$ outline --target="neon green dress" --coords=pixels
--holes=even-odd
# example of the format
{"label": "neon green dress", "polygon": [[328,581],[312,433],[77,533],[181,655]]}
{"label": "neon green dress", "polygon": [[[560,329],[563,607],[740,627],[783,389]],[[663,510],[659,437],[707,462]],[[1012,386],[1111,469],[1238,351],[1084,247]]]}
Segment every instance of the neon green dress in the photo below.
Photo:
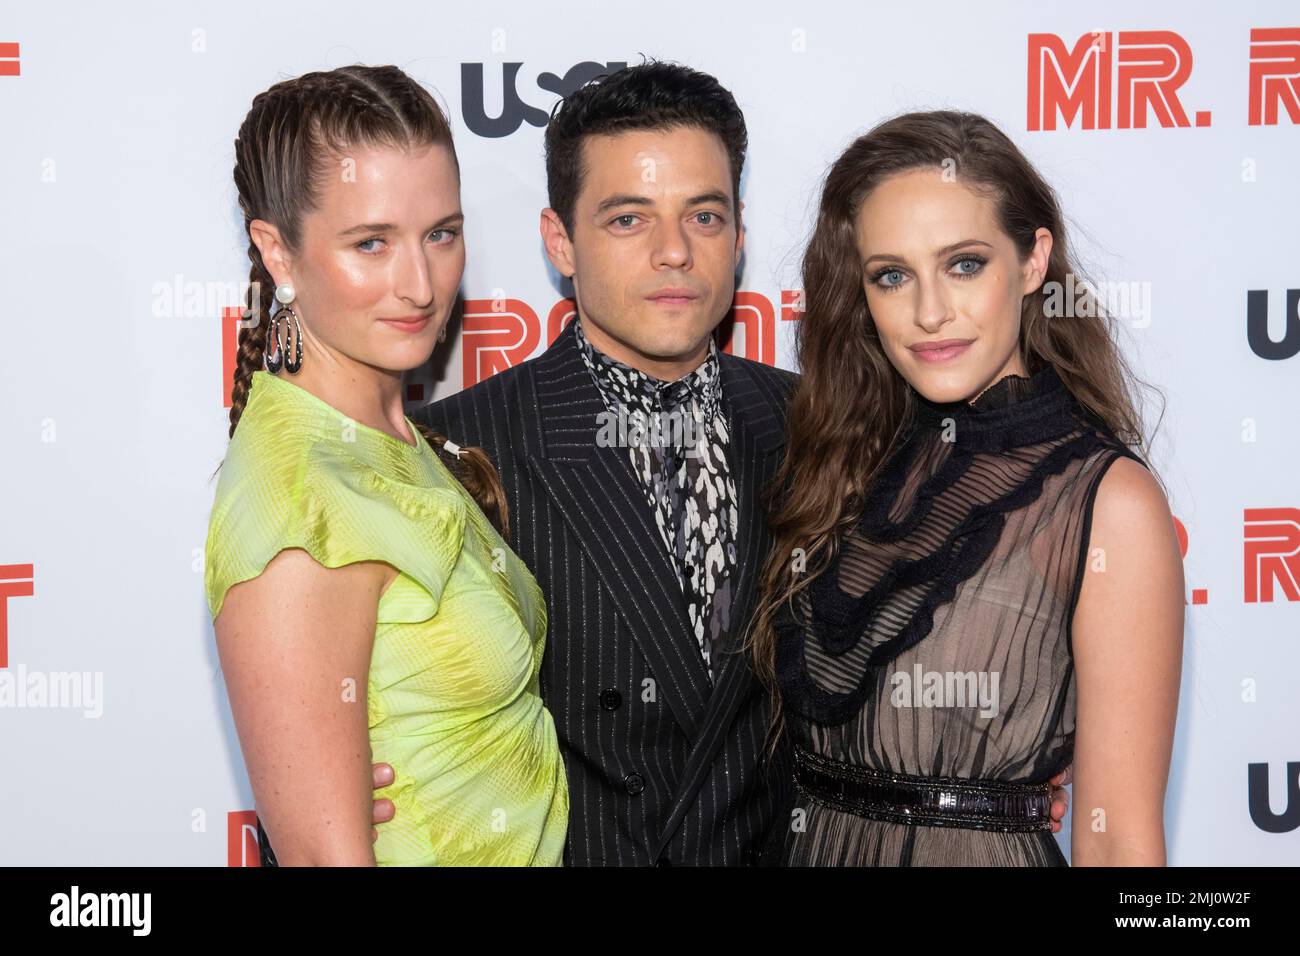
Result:
{"label": "neon green dress", "polygon": [[380,826],[374,854],[379,865],[559,865],[567,827],[568,791],[552,717],[540,701],[538,679],[548,617],[538,583],[408,419],[417,447],[355,422],[302,387],[258,370],[219,478],[206,544],[205,583],[209,611],[215,621],[229,587],[257,576],[280,550],[300,547],[328,568],[369,560],[387,562],[401,573],[379,600],[366,698],[373,760],[394,766],[395,783],[377,793],[395,802],[395,819]]}

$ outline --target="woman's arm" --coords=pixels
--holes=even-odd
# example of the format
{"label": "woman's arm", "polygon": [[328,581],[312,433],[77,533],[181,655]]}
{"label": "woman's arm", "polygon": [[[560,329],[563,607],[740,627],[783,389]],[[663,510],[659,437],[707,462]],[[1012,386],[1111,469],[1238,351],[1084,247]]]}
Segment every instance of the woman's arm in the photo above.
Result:
{"label": "woman's arm", "polygon": [[1155,478],[1137,462],[1121,457],[1108,468],[1097,490],[1081,589],[1073,620],[1072,640],[1077,682],[1077,723],[1074,757],[1074,810],[1072,820],[1072,865],[1165,865],[1164,798],[1171,755],[1181,672],[1184,606],[1181,552],[1169,506]]}
{"label": "woman's arm", "polygon": [[215,624],[217,643],[232,710],[258,811],[281,865],[375,865],[371,839],[371,768],[366,693],[379,597],[398,572],[378,562],[362,562],[335,569],[324,568],[302,549],[282,550],[257,577],[230,588]]}

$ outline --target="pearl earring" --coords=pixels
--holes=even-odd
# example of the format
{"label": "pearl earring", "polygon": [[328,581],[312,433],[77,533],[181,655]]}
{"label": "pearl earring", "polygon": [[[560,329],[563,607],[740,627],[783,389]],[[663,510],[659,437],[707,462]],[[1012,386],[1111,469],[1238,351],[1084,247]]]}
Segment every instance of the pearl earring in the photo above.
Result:
{"label": "pearl earring", "polygon": [[286,283],[277,286],[275,293],[275,298],[283,305],[289,305],[297,295],[292,285]]}

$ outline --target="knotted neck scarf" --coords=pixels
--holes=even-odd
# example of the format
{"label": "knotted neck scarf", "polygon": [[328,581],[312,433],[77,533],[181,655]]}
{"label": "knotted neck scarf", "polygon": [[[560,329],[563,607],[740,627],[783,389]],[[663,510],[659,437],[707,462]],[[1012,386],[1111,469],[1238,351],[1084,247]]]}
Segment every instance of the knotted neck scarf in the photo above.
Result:
{"label": "knotted neck scarf", "polygon": [[723,408],[718,349],[711,339],[708,357],[695,371],[673,382],[663,382],[601,353],[586,339],[579,319],[576,330],[577,345],[616,427],[597,433],[614,436],[620,444],[626,444],[634,472],[645,491],[686,600],[687,614],[711,680],[714,676],[712,653],[728,631],[737,561],[738,498],[729,465],[729,432]]}

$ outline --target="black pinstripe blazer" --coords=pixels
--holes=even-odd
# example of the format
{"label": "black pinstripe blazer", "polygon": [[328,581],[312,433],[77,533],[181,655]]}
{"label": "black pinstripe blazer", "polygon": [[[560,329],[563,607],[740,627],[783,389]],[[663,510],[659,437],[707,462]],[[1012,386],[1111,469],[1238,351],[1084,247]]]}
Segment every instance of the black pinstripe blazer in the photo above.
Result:
{"label": "black pinstripe blazer", "polygon": [[755,583],[771,541],[757,495],[778,464],[784,443],[784,409],[796,375],[726,354],[720,355],[724,403],[731,430],[731,469],[739,498],[738,572],[730,652],[723,648],[713,688],[687,617],[684,598],[650,508],[623,448],[597,446],[598,416],[606,408],[567,328],[545,353],[430,406],[411,416],[461,445],[483,447],[501,472],[510,511],[512,546],[536,577],[548,601],[549,627],[540,680],[542,695],[555,720],[570,787],[570,824],[564,860],[567,865],[737,865],[776,862],[791,797],[789,754],[783,748],[772,761],[760,761],[771,713],[770,701],[736,646],[754,605]]}

